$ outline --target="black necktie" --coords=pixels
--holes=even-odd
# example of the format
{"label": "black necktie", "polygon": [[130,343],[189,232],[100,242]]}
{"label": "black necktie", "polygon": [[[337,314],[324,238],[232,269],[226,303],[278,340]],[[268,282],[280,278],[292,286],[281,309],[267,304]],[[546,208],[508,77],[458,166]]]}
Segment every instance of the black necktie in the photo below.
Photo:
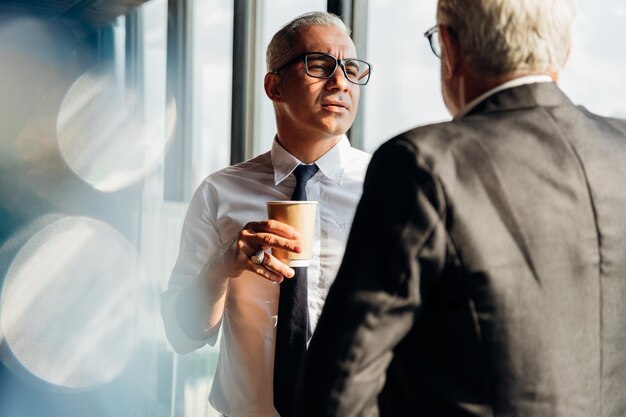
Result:
{"label": "black necktie", "polygon": [[[274,392],[274,404],[281,417],[289,417],[293,415],[293,400],[295,393],[295,386],[300,364],[304,357],[308,340],[311,334],[308,312],[307,279],[307,267],[294,267],[295,273],[294,277],[283,281],[280,285],[280,290],[276,339],[273,388]],[[296,178],[296,185],[291,200],[300,201],[307,201],[306,183],[319,169],[314,165],[300,165],[293,171]]]}

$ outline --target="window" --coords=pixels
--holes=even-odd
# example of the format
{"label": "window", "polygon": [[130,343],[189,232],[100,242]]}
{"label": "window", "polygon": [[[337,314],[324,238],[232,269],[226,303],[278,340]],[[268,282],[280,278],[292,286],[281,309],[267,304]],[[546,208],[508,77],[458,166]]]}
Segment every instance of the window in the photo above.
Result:
{"label": "window", "polygon": [[372,152],[384,141],[401,132],[421,124],[450,119],[442,100],[439,88],[439,60],[434,56],[421,34],[435,23],[436,0],[421,1],[403,0],[370,0],[368,15],[368,59],[373,65],[372,77],[366,88],[367,100],[359,111],[364,112],[364,150]]}
{"label": "window", "polygon": [[194,190],[208,174],[230,164],[230,145],[232,81],[232,70],[233,0],[195,0],[193,4],[192,23],[192,52],[193,78],[191,91],[193,104],[192,157],[192,185]]}
{"label": "window", "polygon": [[569,60],[562,72],[559,84],[572,101],[576,104],[581,104],[591,111],[604,116],[626,118],[626,85],[623,81],[622,74],[626,73],[626,54],[620,52],[620,48],[616,48],[612,42],[616,39],[623,39],[626,35],[626,4],[620,0],[600,0],[596,2],[578,2],[578,16],[574,26],[573,41]]}

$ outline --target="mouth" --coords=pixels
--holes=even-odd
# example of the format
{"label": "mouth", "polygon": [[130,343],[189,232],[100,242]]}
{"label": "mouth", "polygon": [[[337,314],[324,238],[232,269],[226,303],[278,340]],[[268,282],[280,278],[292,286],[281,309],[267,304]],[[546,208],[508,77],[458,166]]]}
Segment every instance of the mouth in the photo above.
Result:
{"label": "mouth", "polygon": [[333,112],[345,112],[349,111],[349,107],[344,103],[340,101],[327,100],[323,102],[322,103],[322,107],[323,107],[327,110]]}

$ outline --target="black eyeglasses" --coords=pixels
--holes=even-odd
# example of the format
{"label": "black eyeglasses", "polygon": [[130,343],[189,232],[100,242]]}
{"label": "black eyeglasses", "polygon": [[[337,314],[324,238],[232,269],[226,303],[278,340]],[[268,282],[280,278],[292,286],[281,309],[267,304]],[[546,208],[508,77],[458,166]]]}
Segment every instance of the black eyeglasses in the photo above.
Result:
{"label": "black eyeglasses", "polygon": [[438,25],[431,28],[424,33],[424,37],[428,39],[431,49],[435,56],[439,58],[441,57],[441,47],[439,35],[439,29]]}
{"label": "black eyeglasses", "polygon": [[273,72],[278,73],[286,67],[304,59],[304,65],[307,75],[314,78],[326,79],[333,76],[338,66],[341,66],[346,79],[353,84],[364,85],[368,84],[372,69],[372,65],[365,61],[353,58],[339,59],[333,56],[319,52],[310,52],[299,55],[282,65]]}

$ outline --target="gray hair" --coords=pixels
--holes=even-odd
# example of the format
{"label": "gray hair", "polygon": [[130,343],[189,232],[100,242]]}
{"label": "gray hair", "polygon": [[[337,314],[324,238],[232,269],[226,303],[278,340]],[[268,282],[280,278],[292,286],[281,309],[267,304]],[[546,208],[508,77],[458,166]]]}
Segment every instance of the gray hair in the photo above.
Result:
{"label": "gray hair", "polygon": [[295,38],[300,29],[311,26],[332,26],[338,28],[350,36],[350,30],[339,17],[331,13],[316,11],[303,14],[295,18],[283,26],[272,38],[267,48],[266,55],[267,71],[274,71],[288,60],[290,51],[292,49]]}
{"label": "gray hair", "polygon": [[572,24],[576,14],[575,0],[438,0],[437,19],[438,23],[449,27],[458,40],[469,68],[476,73],[487,75],[500,75],[513,72],[537,71],[542,72],[559,71],[565,63],[571,40]]}

